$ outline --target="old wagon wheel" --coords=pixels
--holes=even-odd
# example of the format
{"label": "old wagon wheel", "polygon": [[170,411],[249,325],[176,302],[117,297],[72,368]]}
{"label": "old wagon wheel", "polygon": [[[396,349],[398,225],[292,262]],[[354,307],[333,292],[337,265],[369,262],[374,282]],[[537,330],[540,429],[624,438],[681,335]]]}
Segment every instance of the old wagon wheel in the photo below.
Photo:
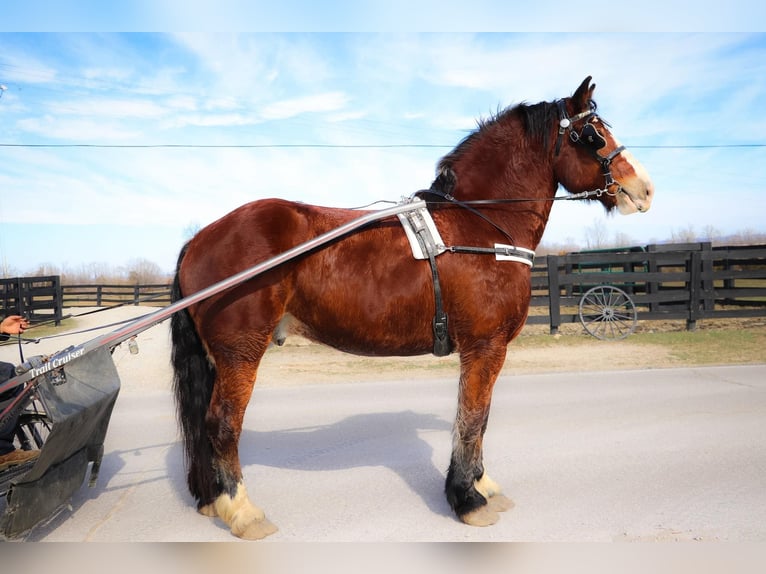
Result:
{"label": "old wagon wheel", "polygon": [[579,314],[580,320],[586,331],[593,336],[602,340],[616,340],[623,339],[634,331],[637,323],[637,315],[634,303],[628,294],[621,289],[607,285],[601,285],[589,289],[582,297],[579,304]]}

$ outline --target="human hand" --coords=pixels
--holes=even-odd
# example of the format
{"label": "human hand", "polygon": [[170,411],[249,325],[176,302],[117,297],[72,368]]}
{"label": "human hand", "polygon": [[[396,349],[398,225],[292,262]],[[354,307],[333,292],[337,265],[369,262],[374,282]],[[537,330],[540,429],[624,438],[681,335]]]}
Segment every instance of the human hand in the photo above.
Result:
{"label": "human hand", "polygon": [[27,319],[18,315],[11,315],[0,321],[0,333],[11,334],[19,334],[23,333],[25,329],[29,328],[29,323]]}

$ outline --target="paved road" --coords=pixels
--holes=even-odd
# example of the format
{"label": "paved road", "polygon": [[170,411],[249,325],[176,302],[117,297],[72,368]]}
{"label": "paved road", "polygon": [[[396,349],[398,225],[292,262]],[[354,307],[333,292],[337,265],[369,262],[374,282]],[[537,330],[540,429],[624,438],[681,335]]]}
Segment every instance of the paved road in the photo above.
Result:
{"label": "paved road", "polygon": [[[766,540],[766,365],[755,366],[515,376],[498,381],[485,446],[485,467],[517,505],[491,528],[471,528],[454,520],[442,495],[456,396],[456,382],[443,380],[256,388],[241,445],[243,464],[250,493],[280,530],[269,541],[457,541]],[[172,401],[166,391],[132,392],[125,385],[111,421],[99,483],[93,490],[83,486],[75,495],[71,508],[30,534],[28,540],[69,541],[229,541],[233,539],[220,522],[197,515],[186,489]]]}

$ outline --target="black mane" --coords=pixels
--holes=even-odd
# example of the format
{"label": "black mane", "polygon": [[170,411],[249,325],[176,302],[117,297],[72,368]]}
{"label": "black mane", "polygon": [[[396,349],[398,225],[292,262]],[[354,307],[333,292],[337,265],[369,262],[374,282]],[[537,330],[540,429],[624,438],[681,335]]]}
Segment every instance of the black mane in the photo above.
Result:
{"label": "black mane", "polygon": [[532,105],[521,103],[501,110],[488,118],[480,119],[477,123],[477,128],[469,134],[450,152],[439,161],[438,171],[448,168],[480,139],[496,126],[503,123],[511,116],[516,115],[520,116],[525,132],[527,136],[542,143],[544,147],[548,146],[551,123],[557,121],[557,108],[555,104],[548,102],[540,102]]}
{"label": "black mane", "polygon": [[511,116],[515,114],[519,116],[526,134],[530,139],[539,141],[544,149],[548,147],[550,135],[550,125],[558,120],[556,104],[548,102],[541,102],[531,105],[523,103],[507,107],[489,117],[478,120],[476,129],[461,140],[453,150],[441,158],[437,166],[437,175],[430,188],[449,195],[456,185],[456,176],[452,169],[453,164],[483,137],[496,126],[503,123]]}
{"label": "black mane", "polygon": [[[441,158],[437,165],[437,175],[432,184],[430,189],[446,194],[450,194],[458,181],[452,167],[457,160],[475,145],[477,141],[497,126],[503,124],[510,116],[519,115],[526,136],[531,140],[540,144],[542,149],[548,149],[550,145],[551,127],[559,122],[558,108],[555,102],[547,102],[543,101],[535,104],[527,104],[523,102],[500,110],[488,118],[484,118],[477,121],[477,128],[460,141],[453,150]],[[590,99],[589,104],[591,110],[595,113],[597,108],[596,102]],[[602,120],[605,125],[610,125]]]}

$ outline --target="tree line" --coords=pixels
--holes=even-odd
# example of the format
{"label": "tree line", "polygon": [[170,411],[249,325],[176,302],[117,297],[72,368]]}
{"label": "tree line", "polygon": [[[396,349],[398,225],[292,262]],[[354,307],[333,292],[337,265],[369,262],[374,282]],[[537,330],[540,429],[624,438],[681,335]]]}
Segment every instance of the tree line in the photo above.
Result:
{"label": "tree line", "polygon": [[[147,259],[131,259],[126,265],[116,266],[103,262],[96,262],[84,264],[74,267],[65,266],[63,267],[50,263],[41,264],[23,275],[32,277],[43,276],[60,276],[62,285],[74,285],[81,284],[94,285],[98,284],[133,285],[162,284],[169,283],[172,278],[171,274],[167,273],[156,263]],[[18,276],[14,273],[5,273],[3,277]]]}
{"label": "tree line", "polygon": [[[626,234],[619,232],[610,235],[605,220],[597,218],[591,225],[583,230],[583,242],[572,241],[563,243],[550,244],[542,243],[537,250],[537,255],[545,255],[552,254],[561,255],[586,250],[592,250],[631,247],[642,244]],[[670,239],[649,241],[648,244],[710,242],[713,246],[722,245],[766,245],[766,232],[748,229],[737,232],[733,234],[725,235],[711,225],[707,225],[699,232],[692,224],[687,227],[670,231]]]}

